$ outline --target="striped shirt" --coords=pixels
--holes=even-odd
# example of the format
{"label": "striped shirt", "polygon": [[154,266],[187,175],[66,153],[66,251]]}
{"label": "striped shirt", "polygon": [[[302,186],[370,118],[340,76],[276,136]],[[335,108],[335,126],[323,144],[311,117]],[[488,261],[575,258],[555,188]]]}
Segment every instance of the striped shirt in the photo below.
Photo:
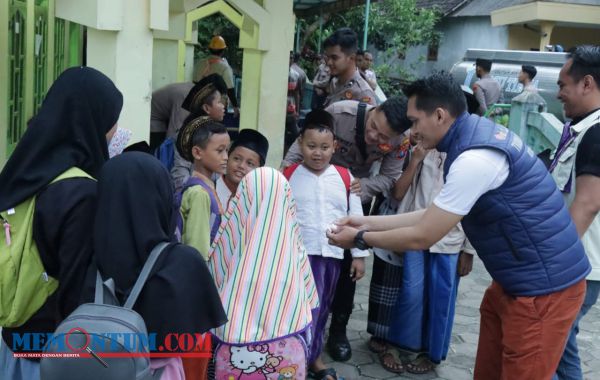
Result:
{"label": "striped shirt", "polygon": [[311,309],[318,307],[318,296],[296,218],[296,206],[288,183],[278,171],[264,167],[255,170],[244,177],[230,203],[210,252],[209,267],[214,278],[229,322],[213,331],[217,338],[230,344],[244,344],[277,339],[306,329],[311,323]]}

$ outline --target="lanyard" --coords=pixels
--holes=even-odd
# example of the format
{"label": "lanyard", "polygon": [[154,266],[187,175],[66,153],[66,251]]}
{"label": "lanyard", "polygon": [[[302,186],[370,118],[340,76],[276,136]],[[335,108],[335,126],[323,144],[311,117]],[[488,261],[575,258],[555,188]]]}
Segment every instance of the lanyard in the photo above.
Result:
{"label": "lanyard", "polygon": [[577,135],[576,131],[571,133],[570,127],[570,123],[567,127],[568,128],[569,138],[560,146],[555,155],[555,157],[553,161],[550,166],[549,171],[552,172],[555,168],[557,165],[559,161],[559,159],[565,151],[574,140],[577,136]]}

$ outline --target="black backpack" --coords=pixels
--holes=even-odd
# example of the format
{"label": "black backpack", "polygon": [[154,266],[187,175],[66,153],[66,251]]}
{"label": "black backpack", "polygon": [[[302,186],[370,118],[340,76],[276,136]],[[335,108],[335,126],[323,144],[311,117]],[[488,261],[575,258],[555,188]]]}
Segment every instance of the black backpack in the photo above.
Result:
{"label": "black backpack", "polygon": [[[148,335],[145,323],[142,317],[132,309],[157,259],[170,243],[162,242],[153,249],[136,281],[124,306],[120,306],[114,292],[114,283],[111,278],[103,283],[99,270],[97,273],[94,303],[82,304],[74,311],[57,327],[52,339],[48,341],[44,349],[40,371],[42,380],[102,380],[106,379],[117,380],[143,380],[160,379],[162,368],[151,374],[149,356],[126,356],[127,353],[145,354],[150,352],[148,346],[142,342],[135,347],[130,347],[121,339],[105,335],[107,333],[123,333],[143,337],[148,343]],[[113,353],[125,354],[124,357],[102,358],[102,352],[96,353],[89,347],[91,342],[101,342],[96,344],[102,347],[104,353]],[[54,354],[65,354],[65,348],[68,353],[79,353],[88,357],[50,357]]]}

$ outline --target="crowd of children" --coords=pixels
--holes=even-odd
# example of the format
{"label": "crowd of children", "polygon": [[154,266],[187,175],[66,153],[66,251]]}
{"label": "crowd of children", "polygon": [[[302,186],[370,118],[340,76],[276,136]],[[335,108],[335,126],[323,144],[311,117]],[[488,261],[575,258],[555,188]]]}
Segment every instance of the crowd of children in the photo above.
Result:
{"label": "crowd of children", "polygon": [[[179,191],[174,190],[173,179],[160,161],[143,152],[121,152],[131,133],[115,127],[123,98],[108,78],[93,69],[79,68],[67,70],[56,82],[20,144],[2,172],[3,189],[14,189],[3,199],[6,210],[30,196],[37,195],[33,235],[49,276],[58,280],[58,290],[23,326],[3,329],[2,366],[6,378],[39,378],[37,363],[11,357],[13,332],[52,330],[82,302],[92,298],[96,268],[104,278],[113,280],[117,300],[124,302],[152,249],[160,242],[179,241],[183,244],[171,244],[158,262],[134,307],[160,342],[169,332],[212,332],[216,340],[213,363],[199,359],[152,359],[152,369],[162,368],[163,379],[200,379],[210,377],[219,379],[286,378],[290,373],[297,378],[336,379],[338,375],[321,360],[326,325],[339,276],[347,276],[357,282],[365,273],[366,250],[352,249],[351,270],[342,272],[343,249],[328,244],[325,233],[340,217],[363,214],[360,197],[349,189],[354,178],[348,169],[330,163],[337,146],[333,115],[322,109],[309,113],[298,141],[303,160],[281,172],[264,166],[268,150],[268,140],[257,131],[243,130],[232,144],[226,129],[210,109],[221,109],[213,80],[194,86],[184,104],[192,110],[176,137],[177,154],[192,164],[192,171]],[[66,107],[60,103],[79,95],[66,81],[87,81],[90,93],[100,94],[84,109]],[[48,141],[66,135],[63,145],[47,146],[47,140],[33,140],[43,121]],[[85,111],[89,120],[97,120],[97,132],[77,120],[88,119],[68,116]],[[54,177],[70,168],[80,168],[82,172],[51,183]],[[30,160],[32,152],[42,152],[51,159]],[[70,134],[58,129],[66,126]],[[60,221],[51,224],[48,218]]]}
{"label": "crowd of children", "polygon": [[[267,138],[255,130],[242,130],[233,143],[223,123],[224,107],[220,99],[226,88],[218,75],[209,75],[193,85],[180,105],[187,113],[180,129],[169,137],[176,148],[170,173],[162,161],[142,152],[123,152],[132,132],[116,126],[123,98],[110,79],[92,68],[72,68],[58,78],[0,176],[2,187],[2,209],[10,211],[28,198],[35,197],[33,238],[47,276],[58,281],[56,292],[40,302],[44,305],[19,325],[3,324],[0,362],[4,379],[39,379],[40,363],[12,356],[14,334],[35,331],[53,331],[79,304],[93,300],[97,274],[113,283],[116,300],[124,303],[151,252],[160,242],[170,242],[155,265],[133,309],[142,316],[149,330],[162,342],[169,333],[210,331],[214,335],[213,360],[178,358],[151,359],[151,367],[164,379],[282,379],[293,378],[338,379],[336,371],[326,366],[321,358],[329,315],[340,276],[349,278],[351,283],[364,277],[366,249],[351,249],[349,265],[343,266],[344,249],[328,244],[326,232],[334,228],[335,221],[347,215],[364,215],[357,181],[348,168],[330,163],[339,143],[333,113],[318,108],[307,115],[297,143],[301,161],[280,171],[265,166],[269,145]],[[406,107],[404,99],[391,99],[387,108]],[[401,124],[390,126],[394,132],[409,125],[404,117]],[[369,137],[378,127],[369,120],[366,127]],[[5,223],[7,240],[12,231]],[[367,119],[376,112],[365,111]],[[391,111],[382,110],[389,120]]]}
{"label": "crowd of children", "polygon": [[[409,111],[411,103],[405,97],[392,98],[376,108],[361,102],[338,100],[334,91],[327,100],[332,106],[310,111],[281,171],[265,166],[269,147],[268,139],[256,130],[242,130],[233,142],[222,121],[225,109],[220,97],[228,88],[216,73],[195,83],[180,106],[189,112],[178,131],[171,137],[176,149],[172,171],[147,152],[122,152],[132,133],[116,127],[124,99],[111,80],[94,68],[69,68],[56,80],[0,175],[0,213],[5,233],[0,240],[1,268],[17,285],[7,287],[3,281],[0,290],[16,299],[6,311],[6,298],[1,299],[0,379],[43,379],[44,369],[38,362],[12,355],[23,342],[23,333],[52,332],[80,305],[98,297],[98,283],[110,284],[117,303],[123,303],[136,289],[135,283],[158,245],[164,246],[132,308],[161,343],[172,333],[210,333],[213,338],[212,360],[177,356],[151,359],[149,367],[161,380],[208,379],[300,379],[335,380],[341,377],[322,360],[327,324],[337,292],[353,293],[353,283],[364,277],[369,249],[365,228],[353,235],[353,244],[342,244],[335,237],[367,220],[375,221],[370,236],[394,221],[421,215],[434,204],[444,185],[448,153],[437,151],[405,131],[418,121]],[[459,278],[470,272],[474,252],[458,220],[425,249],[396,252],[385,241],[376,248],[370,288],[368,322],[369,350],[378,353],[382,366],[390,372],[429,373],[446,357],[450,342]],[[326,42],[331,55],[354,57],[357,38],[344,28]],[[350,57],[346,78],[339,77],[331,86],[341,93],[343,86],[362,86],[363,79]],[[363,210],[378,190],[387,196],[378,213],[404,215],[364,219]],[[434,86],[444,81],[457,97],[462,119],[468,118],[459,88],[446,74],[439,74],[440,80],[428,79]],[[410,363],[400,361],[399,347],[419,353]],[[365,175],[377,159],[383,161],[379,177]],[[344,331],[333,346],[342,347],[348,342]]]}

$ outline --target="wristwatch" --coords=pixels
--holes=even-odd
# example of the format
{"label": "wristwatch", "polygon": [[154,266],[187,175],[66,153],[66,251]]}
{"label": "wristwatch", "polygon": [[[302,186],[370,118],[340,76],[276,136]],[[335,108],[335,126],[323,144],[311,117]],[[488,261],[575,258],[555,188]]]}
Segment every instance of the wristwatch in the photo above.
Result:
{"label": "wristwatch", "polygon": [[372,248],[372,247],[367,244],[363,238],[363,234],[369,231],[365,230],[362,230],[358,232],[354,238],[354,241],[355,247],[361,250],[366,250]]}

